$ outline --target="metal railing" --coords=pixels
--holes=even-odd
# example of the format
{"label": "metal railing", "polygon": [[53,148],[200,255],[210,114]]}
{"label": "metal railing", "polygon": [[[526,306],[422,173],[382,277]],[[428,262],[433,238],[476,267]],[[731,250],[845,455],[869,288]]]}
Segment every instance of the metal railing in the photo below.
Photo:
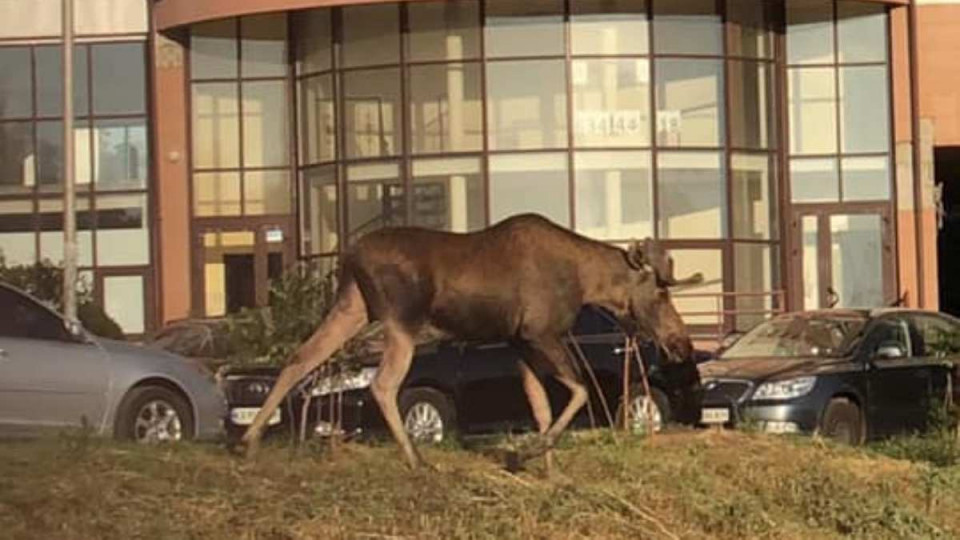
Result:
{"label": "metal railing", "polygon": [[[707,310],[686,311],[678,308],[678,312],[687,323],[693,340],[700,343],[714,343],[719,344],[727,333],[734,330],[747,330],[737,325],[738,317],[767,318],[785,312],[785,291],[781,290],[759,292],[738,292],[732,291],[708,293],[675,293],[671,296],[675,301],[682,299],[711,299],[715,308]],[[766,307],[737,309],[737,305],[741,299],[769,299],[769,301],[757,302]],[[697,317],[706,317],[715,318],[717,322],[699,324],[690,320]]]}

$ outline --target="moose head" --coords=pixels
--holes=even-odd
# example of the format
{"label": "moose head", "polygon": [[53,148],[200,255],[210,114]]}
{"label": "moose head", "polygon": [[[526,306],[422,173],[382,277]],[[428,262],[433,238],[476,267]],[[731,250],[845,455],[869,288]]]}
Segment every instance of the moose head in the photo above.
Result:
{"label": "moose head", "polygon": [[628,321],[624,321],[628,330],[655,341],[665,350],[672,361],[680,361],[690,357],[693,348],[683,321],[671,300],[670,288],[695,284],[703,282],[703,275],[698,273],[683,279],[676,278],[674,260],[659,243],[647,237],[643,243],[635,242],[626,251],[627,263],[632,271],[629,286],[627,308]]}

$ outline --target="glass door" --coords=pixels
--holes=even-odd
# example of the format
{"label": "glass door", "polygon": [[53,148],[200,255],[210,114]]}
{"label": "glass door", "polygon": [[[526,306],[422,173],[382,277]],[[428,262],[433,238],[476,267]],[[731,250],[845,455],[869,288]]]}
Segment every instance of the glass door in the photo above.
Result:
{"label": "glass door", "polygon": [[792,222],[794,232],[793,265],[795,271],[794,292],[800,309],[843,308],[869,308],[887,305],[896,298],[892,238],[887,206],[864,205],[851,208],[846,205],[825,205],[796,208]]}
{"label": "glass door", "polygon": [[266,305],[269,301],[270,282],[281,277],[285,267],[294,260],[287,237],[287,228],[279,225],[254,228],[204,227],[199,230],[196,238],[194,272],[197,282],[194,297],[195,302],[199,307],[198,311],[202,317],[218,317],[237,312],[242,309]]}

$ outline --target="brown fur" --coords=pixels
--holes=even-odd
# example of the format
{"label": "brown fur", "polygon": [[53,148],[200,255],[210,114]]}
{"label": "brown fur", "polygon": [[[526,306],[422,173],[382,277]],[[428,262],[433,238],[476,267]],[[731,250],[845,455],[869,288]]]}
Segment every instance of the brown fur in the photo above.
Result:
{"label": "brown fur", "polygon": [[619,318],[629,332],[641,331],[656,339],[677,356],[686,359],[692,348],[682,321],[670,301],[666,287],[677,283],[672,274],[672,261],[651,241],[628,251],[577,235],[533,214],[512,217],[484,230],[465,235],[414,228],[385,228],[362,237],[342,260],[340,290],[335,308],[314,335],[297,351],[295,359],[281,374],[270,395],[244,437],[249,453],[254,452],[267,418],[296,383],[322,363],[370,320],[384,323],[386,345],[380,369],[371,389],[393,434],[412,467],[421,461],[405,432],[397,408],[397,393],[411,362],[414,337],[427,326],[463,340],[505,340],[517,345],[528,363],[547,366],[552,374],[571,391],[571,401],[551,426],[551,411],[538,380],[529,370],[523,370],[524,386],[548,448],[586,401],[586,389],[564,354],[561,337],[571,328],[581,307],[588,304],[603,306]]}

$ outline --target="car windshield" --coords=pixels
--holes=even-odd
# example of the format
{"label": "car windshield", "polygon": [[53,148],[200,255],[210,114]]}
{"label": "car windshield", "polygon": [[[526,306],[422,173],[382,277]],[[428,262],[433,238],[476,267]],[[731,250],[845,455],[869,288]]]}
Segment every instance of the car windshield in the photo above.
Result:
{"label": "car windshield", "polygon": [[759,325],[746,334],[721,355],[721,359],[751,358],[764,357],[785,358],[816,357],[831,358],[845,355],[859,334],[865,323],[865,318],[857,317],[791,315],[776,318]]}

